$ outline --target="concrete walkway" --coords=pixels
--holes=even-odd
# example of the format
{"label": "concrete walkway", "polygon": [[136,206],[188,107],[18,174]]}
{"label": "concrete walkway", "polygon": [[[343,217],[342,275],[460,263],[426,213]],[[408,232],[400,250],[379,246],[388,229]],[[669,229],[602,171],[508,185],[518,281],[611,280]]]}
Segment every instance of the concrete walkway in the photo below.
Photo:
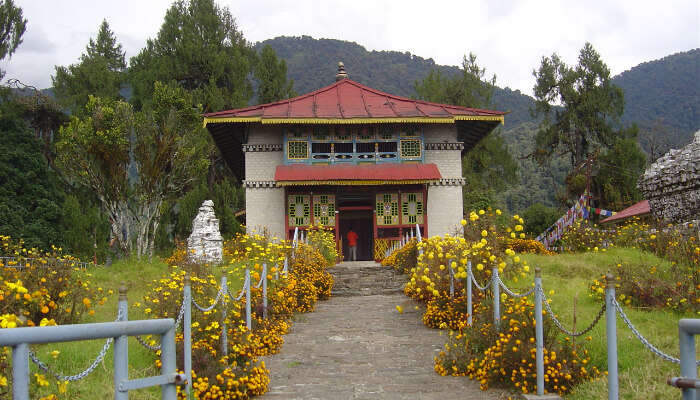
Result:
{"label": "concrete walkway", "polygon": [[[500,392],[479,390],[477,383],[466,378],[442,377],[433,371],[433,359],[445,342],[444,336],[422,324],[420,311],[415,309],[416,303],[401,294],[389,294],[337,297],[319,302],[315,312],[297,315],[290,333],[284,337],[285,342],[279,354],[264,358],[270,372],[270,390],[263,399],[452,399],[504,399]],[[402,305],[403,314],[397,313],[396,305]],[[367,267],[368,263],[351,263]]]}

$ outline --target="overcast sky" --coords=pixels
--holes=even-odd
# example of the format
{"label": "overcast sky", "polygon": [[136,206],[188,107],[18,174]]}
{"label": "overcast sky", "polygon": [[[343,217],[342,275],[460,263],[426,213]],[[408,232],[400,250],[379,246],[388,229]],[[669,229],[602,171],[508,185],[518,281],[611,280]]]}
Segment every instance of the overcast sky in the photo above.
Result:
{"label": "overcast sky", "polygon": [[[487,69],[487,75],[496,74],[498,86],[507,86],[531,94],[534,81],[532,70],[538,67],[541,57],[556,52],[569,64],[575,64],[577,53],[587,40],[592,43],[615,75],[643,62],[654,60],[674,53],[700,47],[700,0],[672,0],[666,1],[628,0],[548,1],[541,0],[419,1],[350,0],[296,1],[269,0],[237,1],[225,0],[218,3],[229,7],[245,37],[252,43],[281,35],[292,36],[310,35],[315,38],[328,38],[354,41],[370,50],[394,50],[434,59],[437,64],[458,65],[463,55],[471,51],[477,54],[479,64]],[[148,39],[156,36],[171,0],[67,0],[55,1],[15,0],[29,20],[24,42],[10,60],[3,61],[0,66],[8,71],[5,79],[15,78],[40,88],[50,87],[55,65],[67,65],[77,62],[90,37],[95,37],[102,19],[106,18],[129,57],[135,56]]]}

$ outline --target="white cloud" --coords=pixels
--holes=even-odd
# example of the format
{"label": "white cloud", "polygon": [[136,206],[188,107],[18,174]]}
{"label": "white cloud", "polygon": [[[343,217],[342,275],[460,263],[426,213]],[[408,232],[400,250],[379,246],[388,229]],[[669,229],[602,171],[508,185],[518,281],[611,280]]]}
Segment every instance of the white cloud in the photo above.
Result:
{"label": "white cloud", "polygon": [[[643,0],[632,2],[627,1],[593,0],[584,2],[521,0],[418,1],[414,0],[400,1],[343,0],[305,1],[263,0],[219,2],[230,8],[246,38],[254,43],[280,35],[338,39],[358,42],[370,50],[408,51],[424,58],[432,58],[439,64],[458,65],[466,52],[473,51],[489,74],[496,74],[500,85],[530,93],[534,82],[531,71],[538,67],[541,57],[556,52],[568,63],[575,64],[578,51],[589,40],[615,75],[640,63],[700,46],[699,7],[698,0],[672,0],[661,5],[658,1]],[[137,54],[148,38],[156,36],[171,0],[126,0],[115,2],[81,0],[42,2],[18,1],[29,23],[24,43],[10,60],[5,60],[0,67],[8,70],[7,78],[16,77],[40,87],[47,87],[55,65],[66,65],[76,62],[90,37],[94,37],[103,18],[107,19],[129,57]]]}

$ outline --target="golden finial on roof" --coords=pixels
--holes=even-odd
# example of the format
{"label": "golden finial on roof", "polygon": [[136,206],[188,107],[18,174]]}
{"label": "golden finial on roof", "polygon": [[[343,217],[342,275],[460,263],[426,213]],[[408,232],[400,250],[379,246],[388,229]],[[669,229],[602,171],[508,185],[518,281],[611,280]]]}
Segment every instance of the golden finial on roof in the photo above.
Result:
{"label": "golden finial on roof", "polygon": [[343,62],[338,62],[338,71],[336,75],[336,81],[340,81],[340,80],[348,78],[348,75],[345,69],[344,64]]}

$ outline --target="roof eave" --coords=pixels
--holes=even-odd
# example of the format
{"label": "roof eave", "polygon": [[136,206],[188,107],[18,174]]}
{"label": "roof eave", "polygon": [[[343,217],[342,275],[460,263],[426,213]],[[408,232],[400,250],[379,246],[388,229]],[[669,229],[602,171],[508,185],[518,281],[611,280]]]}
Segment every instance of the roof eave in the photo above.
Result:
{"label": "roof eave", "polygon": [[500,115],[458,115],[447,117],[397,117],[375,118],[370,117],[360,118],[274,118],[229,116],[225,117],[205,116],[203,122],[204,127],[210,124],[225,123],[242,123],[283,124],[365,124],[388,123],[439,123],[450,124],[462,121],[489,121],[504,124],[504,114]]}

